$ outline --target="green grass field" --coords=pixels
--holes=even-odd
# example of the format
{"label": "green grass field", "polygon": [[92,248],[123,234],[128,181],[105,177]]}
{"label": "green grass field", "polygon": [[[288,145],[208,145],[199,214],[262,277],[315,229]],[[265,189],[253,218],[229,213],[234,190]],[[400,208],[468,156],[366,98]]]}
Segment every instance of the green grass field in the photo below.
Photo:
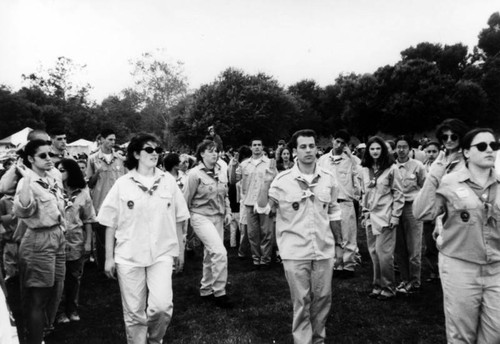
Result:
{"label": "green grass field", "polygon": [[[234,310],[219,309],[210,304],[203,303],[199,298],[198,288],[201,275],[201,251],[197,252],[196,257],[187,259],[184,273],[173,278],[174,298],[174,311],[173,318],[165,337],[165,342],[170,344],[191,343],[223,344],[228,343],[292,343],[291,331],[292,309],[288,287],[281,264],[267,271],[250,271],[251,262],[238,260],[235,249],[229,249],[229,282],[228,293],[235,304]],[[423,284],[422,291],[418,294],[386,301],[379,301],[368,298],[371,276],[371,262],[368,257],[363,233],[359,233],[359,241],[362,263],[355,278],[348,280],[334,280],[332,309],[327,324],[327,343],[441,343],[446,342],[440,285]],[[95,265],[86,265],[81,294],[81,322],[56,326],[56,331],[46,339],[46,343],[80,343],[91,344],[126,343],[118,284],[97,273]]]}

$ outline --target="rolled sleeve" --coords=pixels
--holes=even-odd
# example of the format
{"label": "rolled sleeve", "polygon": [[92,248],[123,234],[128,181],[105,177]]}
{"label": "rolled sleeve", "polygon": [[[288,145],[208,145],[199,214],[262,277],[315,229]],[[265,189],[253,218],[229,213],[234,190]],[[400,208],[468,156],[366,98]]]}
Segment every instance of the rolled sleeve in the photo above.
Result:
{"label": "rolled sleeve", "polygon": [[13,210],[14,214],[19,218],[28,218],[34,215],[36,211],[37,207],[37,203],[35,202],[33,194],[31,190],[29,191],[30,193],[30,200],[28,205],[24,206],[20,203],[19,198],[19,194],[25,181],[25,179],[21,179],[18,184],[16,192],[14,199],[14,203]]}

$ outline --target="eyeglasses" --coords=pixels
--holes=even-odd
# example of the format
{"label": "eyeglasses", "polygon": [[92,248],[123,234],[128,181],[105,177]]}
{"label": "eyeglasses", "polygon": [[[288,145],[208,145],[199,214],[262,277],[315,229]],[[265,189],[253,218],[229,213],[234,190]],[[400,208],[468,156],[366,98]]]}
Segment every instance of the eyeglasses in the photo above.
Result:
{"label": "eyeglasses", "polygon": [[43,160],[43,159],[47,159],[45,158],[49,157],[51,158],[57,156],[54,153],[51,152],[47,153],[41,153],[38,155],[35,156]]}
{"label": "eyeglasses", "polygon": [[158,153],[156,154],[161,154],[163,151],[164,150],[160,147],[153,148],[148,146],[141,149],[142,151],[143,149],[146,153],[151,154],[154,152]]}
{"label": "eyeglasses", "polygon": [[458,135],[454,134],[449,135],[445,134],[444,134],[440,136],[441,143],[442,142],[447,142],[449,138],[452,141],[457,141],[458,139]]}
{"label": "eyeglasses", "polygon": [[483,142],[478,143],[470,146],[472,147],[476,147],[478,151],[482,152],[486,151],[487,147],[489,146],[493,151],[497,151],[500,147],[500,143],[493,141],[489,143]]}

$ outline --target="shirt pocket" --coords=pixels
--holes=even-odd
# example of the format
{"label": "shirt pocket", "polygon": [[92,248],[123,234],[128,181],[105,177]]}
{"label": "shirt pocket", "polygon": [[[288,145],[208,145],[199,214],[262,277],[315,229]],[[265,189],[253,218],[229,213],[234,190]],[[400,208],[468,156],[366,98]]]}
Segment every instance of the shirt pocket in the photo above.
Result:
{"label": "shirt pocket", "polygon": [[417,176],[413,173],[409,175],[404,177],[403,181],[403,185],[405,189],[409,190],[413,189],[417,187]]}
{"label": "shirt pocket", "polygon": [[473,199],[468,197],[466,198],[454,198],[451,202],[451,208],[448,216],[450,217],[448,221],[452,221],[461,226],[468,226],[476,224],[477,222],[481,222],[481,215],[483,211],[482,206],[477,204]]}
{"label": "shirt pocket", "polygon": [[36,227],[50,227],[55,225],[61,222],[62,218],[58,207],[58,203],[56,199],[48,195],[42,195],[37,198],[37,206],[38,208],[37,215],[40,221],[40,225]]}
{"label": "shirt pocket", "polygon": [[144,209],[141,209],[140,195],[136,193],[132,193],[125,195],[120,195],[120,201],[121,205],[120,207],[122,210],[119,215],[119,227],[125,223],[129,224],[133,221],[135,217],[137,217],[142,213]]}
{"label": "shirt pocket", "polygon": [[166,190],[161,190],[158,195],[159,197],[159,205],[160,209],[158,210],[162,211],[169,210],[173,205],[173,197],[172,193]]}
{"label": "shirt pocket", "polygon": [[285,196],[283,200],[282,199],[283,204],[279,206],[279,211],[281,212],[283,220],[286,222],[291,222],[299,212],[301,208],[305,206],[305,202],[302,202],[302,193],[290,193]]}
{"label": "shirt pocket", "polygon": [[319,210],[322,211],[328,211],[329,205],[332,201],[331,193],[328,191],[321,191],[323,192],[318,192],[316,197],[319,202],[316,204],[318,204],[320,208]]}

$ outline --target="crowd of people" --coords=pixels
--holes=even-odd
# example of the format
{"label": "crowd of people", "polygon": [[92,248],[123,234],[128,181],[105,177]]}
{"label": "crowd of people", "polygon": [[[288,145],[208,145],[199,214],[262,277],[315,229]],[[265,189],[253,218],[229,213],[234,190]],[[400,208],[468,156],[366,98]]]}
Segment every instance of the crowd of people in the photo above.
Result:
{"label": "crowd of people", "polygon": [[[239,258],[248,259],[251,270],[267,270],[274,264],[282,264],[289,287],[293,308],[292,334],[295,343],[323,343],[326,337],[325,326],[332,302],[332,280],[354,278],[360,259],[357,239],[359,230],[365,230],[368,250],[373,266],[372,288],[366,295],[384,303],[400,295],[409,296],[419,292],[422,284],[422,262],[428,266],[424,282],[442,284],[447,340],[451,343],[500,343],[500,229],[500,200],[497,152],[500,147],[497,136],[488,128],[469,129],[461,120],[447,119],[436,128],[435,140],[424,138],[418,142],[405,134],[389,141],[375,135],[354,147],[350,133],[342,129],[332,134],[331,147],[321,150],[314,130],[298,130],[288,141],[279,140],[275,148],[257,137],[237,150],[224,145],[214,126],[208,127],[208,135],[197,147],[194,155],[165,152],[155,135],[137,134],[129,143],[125,154],[115,149],[116,134],[110,129],[102,129],[98,150],[85,159],[68,156],[65,132],[33,130],[28,136],[28,142],[19,152],[19,159],[7,167],[0,180],[1,267],[0,284],[6,295],[5,281],[16,287],[21,296],[23,311],[15,315],[21,343],[39,344],[57,324],[79,321],[79,290],[86,260],[92,259],[107,277],[118,280],[128,343],[161,343],[173,314],[172,274],[182,272],[185,254],[189,255],[198,244],[203,247],[203,266],[199,292],[200,300],[220,308],[234,308],[235,304],[227,292],[228,274],[228,246],[237,249]],[[11,343],[7,335],[1,343]]]}

